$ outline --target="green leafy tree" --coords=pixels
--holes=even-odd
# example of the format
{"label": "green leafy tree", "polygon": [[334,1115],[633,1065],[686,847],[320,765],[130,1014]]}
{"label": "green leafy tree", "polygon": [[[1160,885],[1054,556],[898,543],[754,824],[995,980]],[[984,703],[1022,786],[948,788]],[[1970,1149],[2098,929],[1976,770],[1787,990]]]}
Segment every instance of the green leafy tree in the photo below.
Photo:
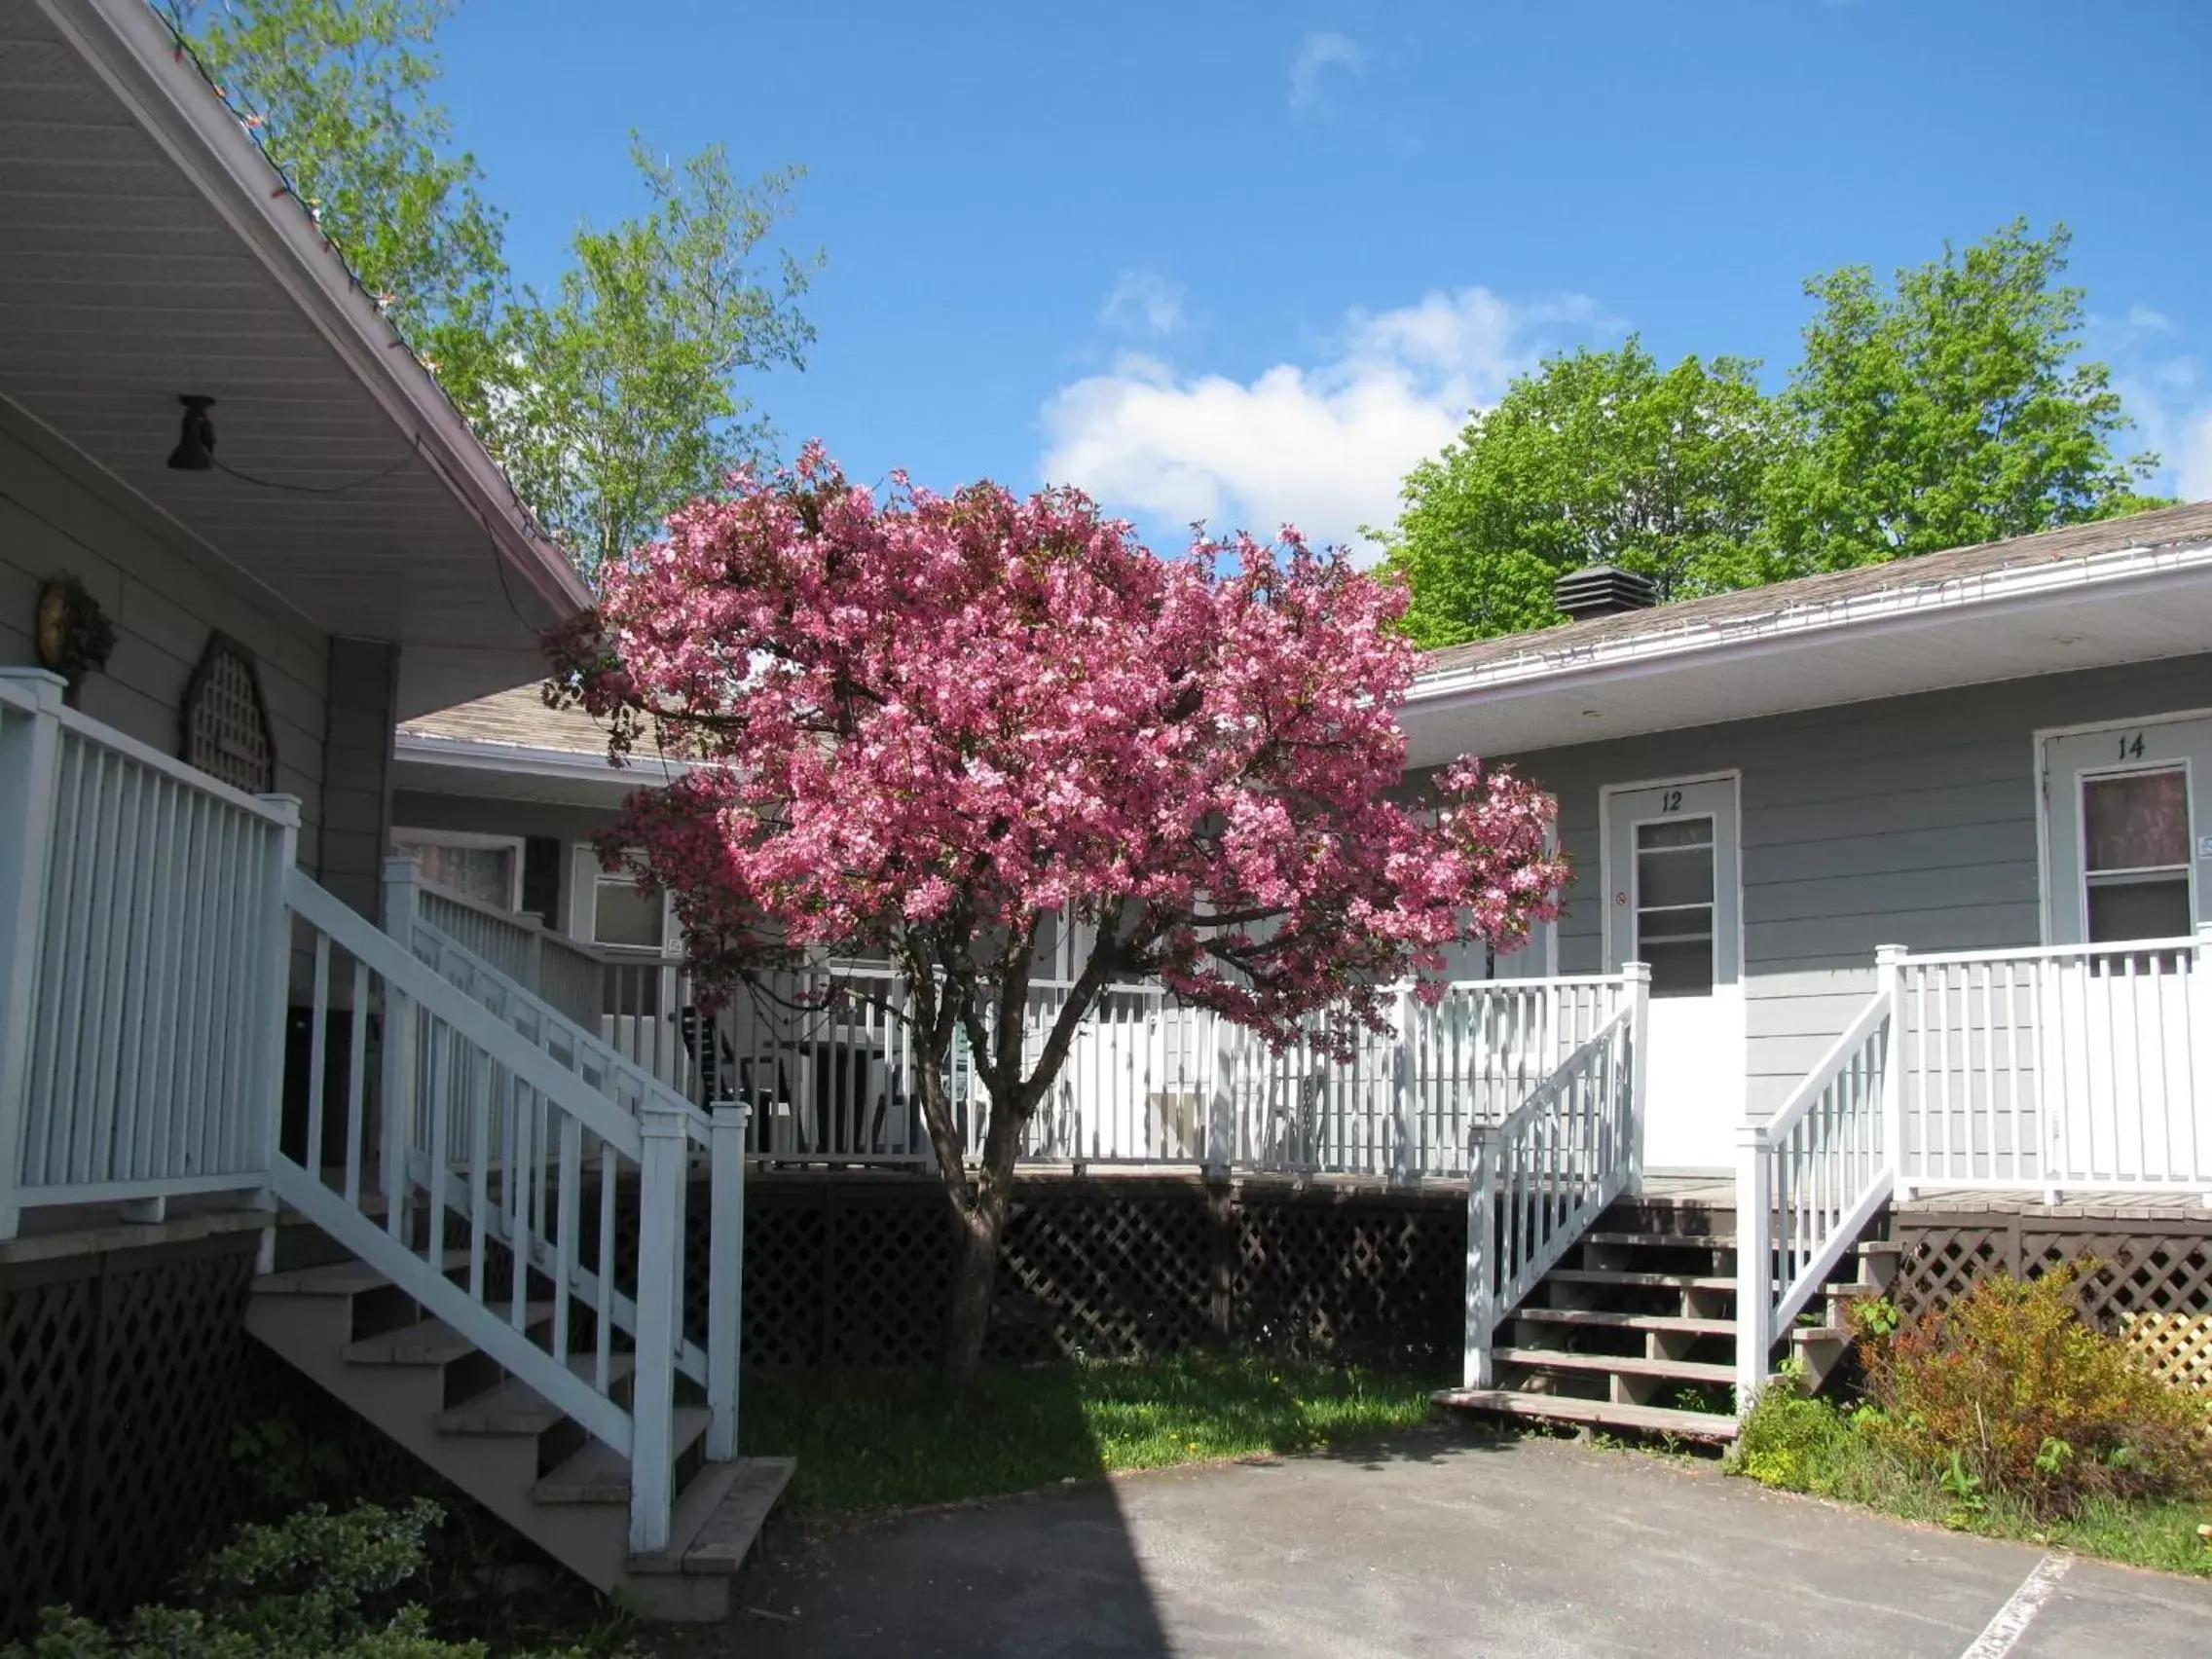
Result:
{"label": "green leafy tree", "polygon": [[469,153],[454,151],[448,114],[431,94],[440,70],[433,39],[458,0],[164,0],[163,11],[314,212],[322,228],[409,342],[437,368],[441,382],[466,411],[481,408],[484,378],[498,359],[497,339],[508,291],[502,218],[480,195],[481,170]]}
{"label": "green leafy tree", "polygon": [[1775,411],[1754,381],[1755,363],[1726,356],[1705,364],[1693,355],[1664,370],[1633,336],[1617,350],[1558,355],[1513,383],[1495,408],[1475,414],[1455,445],[1416,468],[1404,485],[1402,517],[1385,539],[1389,567],[1409,578],[1412,600],[1404,624],[1419,644],[1431,647],[1562,621],[1551,595],[1557,574],[1599,561],[1650,576],[1671,599],[1747,585],[1771,578],[1761,535],[1764,487],[1779,447]]}
{"label": "green leafy tree", "polygon": [[786,213],[796,168],[767,175],[751,187],[738,184],[719,144],[677,166],[658,160],[633,135],[632,154],[651,197],[647,212],[604,230],[582,227],[573,240],[574,262],[550,303],[531,294],[516,312],[507,376],[487,410],[487,434],[518,489],[587,574],[645,539],[673,506],[717,490],[736,463],[766,459],[771,432],[734,387],[739,374],[780,363],[799,364],[815,333],[795,307],[813,268],[786,253],[768,270],[759,253]]}
{"label": "green leafy tree", "polygon": [[1805,353],[1782,401],[1801,433],[1788,463],[1774,471],[1770,520],[1785,570],[1839,569],[2036,532],[2159,505],[2136,488],[2159,463],[2153,454],[2120,459],[2114,441],[2130,425],[2104,363],[2079,361],[2084,291],[2059,282],[2071,238],[2063,224],[2037,239],[2022,218],[1937,261],[1899,270],[1886,292],[1865,266],[1842,268],[1806,283],[1820,313],[1804,332]]}
{"label": "green leafy tree", "polygon": [[513,285],[502,252],[503,218],[481,196],[482,173],[470,154],[453,149],[451,123],[433,94],[440,71],[434,39],[458,0],[163,0],[162,9],[318,216],[323,229],[485,439],[526,502],[585,573],[650,535],[667,510],[717,488],[733,463],[766,457],[772,432],[736,387],[739,376],[781,363],[801,365],[814,332],[796,307],[820,259],[768,258],[765,245],[787,214],[797,168],[740,185],[720,145],[672,165],[632,141],[649,202],[646,211],[603,230],[578,229],[571,264],[550,298]]}

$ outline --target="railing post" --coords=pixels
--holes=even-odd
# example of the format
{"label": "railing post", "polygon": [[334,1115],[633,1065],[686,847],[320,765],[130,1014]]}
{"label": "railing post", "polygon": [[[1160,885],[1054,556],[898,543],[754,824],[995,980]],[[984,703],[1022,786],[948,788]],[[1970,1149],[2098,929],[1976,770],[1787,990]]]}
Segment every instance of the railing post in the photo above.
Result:
{"label": "railing post", "polygon": [[[2190,1065],[2189,1091],[2193,1105],[2212,1095],[2212,922],[2202,922],[2195,928],[2189,998],[2190,1019]],[[2200,1133],[2193,1146],[2197,1164],[2192,1174],[2200,1183],[2199,1199],[2202,1204],[2212,1208],[2212,1147]]]}
{"label": "railing post", "polygon": [[1398,986],[1394,1010],[1394,1060],[1392,1098],[1394,1144],[1390,1179],[1401,1184],[1410,1182],[1417,1173],[1414,1141],[1416,1076],[1414,1050],[1417,1012],[1414,1005],[1415,994],[1411,982]]}
{"label": "railing post", "polygon": [[1496,1236],[1491,1131],[1487,1125],[1477,1124],[1470,1127],[1468,1158],[1468,1214],[1464,1288],[1465,1311],[1463,1384],[1469,1389],[1493,1387],[1495,1373],[1493,1352],[1495,1322]]}
{"label": "railing post", "polygon": [[[415,1006],[413,1000],[387,982],[385,990],[384,1025],[381,1057],[382,1091],[378,1183],[387,1204],[387,1229],[394,1237],[403,1237],[407,1189],[407,1138],[412,1125],[418,1078]],[[410,857],[387,858],[384,866],[382,916],[384,929],[412,956],[420,896],[417,867]]]}
{"label": "railing post", "polygon": [[1888,998],[1890,1010],[1882,1078],[1882,1119],[1885,1160],[1892,1174],[1893,1193],[1905,1187],[1907,1168],[1905,1131],[1904,1085],[1905,1049],[1904,1038],[1905,1013],[1904,971],[1905,946],[1885,943],[1876,948],[1878,994]]}
{"label": "railing post", "polygon": [[1737,1283],[1736,1294],[1736,1403],[1739,1416],[1749,1412],[1767,1377],[1775,1337],[1770,1166],[1765,1124],[1743,1124],[1738,1128],[1738,1167],[1736,1183]]}
{"label": "railing post", "polygon": [[1205,1172],[1209,1180],[1224,1181],[1230,1177],[1235,1153],[1236,1135],[1235,1098],[1236,1083],[1237,1052],[1236,1044],[1240,1027],[1211,1011],[1204,1011],[1214,1057],[1205,1163]]}
{"label": "railing post", "polygon": [[44,671],[8,670],[3,677],[35,701],[35,709],[22,719],[13,703],[0,707],[0,1238],[14,1237],[19,1227],[19,1167],[26,1117],[30,1052],[60,756],[60,711],[66,682]]}
{"label": "railing post", "polygon": [[673,1473],[673,1400],[676,1349],[681,1329],[682,1260],[686,1155],[685,1114],[678,1108],[653,1104],[641,1111],[642,1164],[640,1179],[636,1344],[632,1413],[630,1548],[638,1554],[665,1550],[670,1538]]}
{"label": "railing post", "polygon": [[1651,972],[1648,963],[1629,962],[1622,968],[1631,1002],[1629,1105],[1624,1190],[1631,1194],[1640,1194],[1644,1158],[1643,1133],[1647,1096],[1649,1014]]}
{"label": "railing post", "polygon": [[710,1461],[728,1461],[736,1456],[739,1405],[745,1230],[744,1148],[750,1106],[717,1103],[712,1108],[707,1365],[710,1417],[706,1454]]}
{"label": "railing post", "polygon": [[[260,1063],[258,1121],[253,1126],[254,1141],[264,1173],[273,1168],[279,1148],[291,977],[292,919],[288,897],[291,872],[296,864],[302,803],[296,795],[270,793],[258,797],[279,817],[269,869],[265,872],[267,916],[264,1016],[268,1022]],[[263,1231],[260,1248],[261,1272],[275,1271],[275,1226]],[[302,1165],[319,1179],[320,1147],[303,1145]],[[274,1192],[265,1186],[258,1198],[263,1208],[275,1210]]]}

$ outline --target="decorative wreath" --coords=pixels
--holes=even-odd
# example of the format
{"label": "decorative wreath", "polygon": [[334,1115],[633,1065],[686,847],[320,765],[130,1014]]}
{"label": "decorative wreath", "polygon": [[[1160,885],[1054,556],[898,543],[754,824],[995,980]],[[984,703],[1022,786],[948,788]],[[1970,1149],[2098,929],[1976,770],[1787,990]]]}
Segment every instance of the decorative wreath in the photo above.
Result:
{"label": "decorative wreath", "polygon": [[117,642],[116,628],[82,582],[74,574],[60,574],[47,581],[38,600],[34,635],[39,665],[64,677],[71,700],[88,672],[104,669]]}

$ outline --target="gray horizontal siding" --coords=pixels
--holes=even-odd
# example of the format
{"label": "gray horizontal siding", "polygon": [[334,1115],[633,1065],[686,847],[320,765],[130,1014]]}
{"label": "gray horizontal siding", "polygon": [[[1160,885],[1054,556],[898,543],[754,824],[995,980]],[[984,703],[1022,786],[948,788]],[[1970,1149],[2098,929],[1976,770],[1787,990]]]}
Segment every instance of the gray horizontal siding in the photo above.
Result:
{"label": "gray horizontal siding", "polygon": [[1770,1111],[1841,1032],[1873,987],[1872,954],[1885,941],[1920,950],[2018,947],[2041,941],[2035,734],[2040,729],[2212,708],[2212,656],[2198,656],[1893,699],[1514,756],[1521,770],[1560,796],[1562,844],[1580,872],[1561,925],[1561,972],[1596,972],[1602,963],[1602,913],[1599,791],[1604,786],[1735,770],[1741,774],[1744,929],[1750,1100],[1753,1111]]}
{"label": "gray horizontal siding", "polygon": [[87,678],[79,699],[84,712],[167,754],[178,753],[183,693],[212,631],[229,634],[254,653],[277,749],[276,788],[303,800],[301,862],[309,869],[318,867],[327,702],[329,642],[313,625],[172,531],[0,402],[0,662],[31,666],[37,660],[31,634],[38,593],[50,577],[69,572],[80,578],[117,628],[118,640],[107,670]]}

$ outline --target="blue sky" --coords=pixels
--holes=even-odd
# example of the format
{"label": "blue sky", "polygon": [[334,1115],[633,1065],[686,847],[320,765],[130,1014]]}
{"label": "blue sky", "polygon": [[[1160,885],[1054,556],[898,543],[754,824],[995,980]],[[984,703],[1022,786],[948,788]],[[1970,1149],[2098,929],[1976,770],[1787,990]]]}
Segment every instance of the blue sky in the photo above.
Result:
{"label": "blue sky", "polygon": [[1171,545],[1191,516],[1265,531],[1287,519],[1327,539],[1392,517],[1398,477],[1544,350],[1639,330],[1654,352],[1757,355],[1778,385],[1807,313],[1801,279],[1839,263],[1915,263],[2020,214],[2076,231],[2072,277],[2089,290],[2092,350],[2113,363],[2170,491],[2212,497],[2212,172],[2204,90],[2212,76],[2212,4],[2190,0],[1547,0],[1542,4],[1150,4],[754,5],[747,0],[468,0],[444,36],[450,107],[510,218],[510,256],[526,278],[552,279],[573,224],[634,209],[627,129],[678,154],[721,138],[742,171],[804,163],[790,244],[829,256],[807,308],[821,334],[805,372],[758,377],[750,389],[793,446],[819,434],[857,477],[904,466],[923,482],[1079,483]]}

